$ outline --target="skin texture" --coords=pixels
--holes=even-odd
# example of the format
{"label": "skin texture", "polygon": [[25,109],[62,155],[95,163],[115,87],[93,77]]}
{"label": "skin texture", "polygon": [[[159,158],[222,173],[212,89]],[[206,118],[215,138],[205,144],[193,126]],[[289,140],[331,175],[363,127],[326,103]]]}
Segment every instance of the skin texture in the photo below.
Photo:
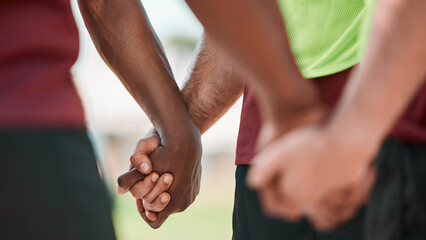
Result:
{"label": "skin texture", "polygon": [[192,70],[186,83],[182,91],[182,94],[188,107],[190,115],[198,127],[201,134],[208,130],[217,120],[221,118],[238,99],[243,94],[245,77],[237,66],[210,36],[207,36],[200,41],[197,57],[194,62]]}
{"label": "skin texture", "polygon": [[[210,38],[206,37],[201,40],[198,48],[198,52],[191,71],[183,89],[182,94],[188,107],[191,116],[198,127],[202,134],[215,123],[235,102],[242,95],[244,85],[243,76],[233,62],[226,56],[218,45]],[[152,181],[144,181],[141,174],[139,179],[131,179],[131,173],[138,173],[132,170],[119,178],[123,181],[130,181],[119,185],[127,189],[136,181],[140,181],[128,189],[136,199],[139,213],[144,216],[153,221],[157,219],[157,213],[163,210],[168,201],[162,202],[160,200],[162,196],[170,197],[165,193],[161,193],[165,186],[160,186],[158,191],[151,190]],[[160,145],[159,139],[156,131],[151,131],[147,138],[140,140],[135,147],[131,160],[132,166],[138,166],[148,158],[152,158],[152,154]],[[156,192],[152,198],[148,197],[152,192]],[[163,194],[158,197],[159,193]]]}
{"label": "skin texture", "polygon": [[[226,31],[221,31],[222,27],[212,22],[206,27],[208,39],[196,62],[190,79],[182,92],[191,116],[202,133],[206,131],[215,121],[220,118],[242,93],[243,89],[243,80],[256,83],[252,78],[258,77],[264,79],[267,83],[258,84],[258,87],[266,89],[275,88],[281,88],[285,94],[280,93],[276,95],[266,94],[264,99],[269,103],[267,113],[277,113],[268,119],[272,119],[271,124],[273,131],[265,131],[268,133],[272,132],[273,136],[277,136],[290,128],[321,119],[316,115],[323,116],[323,110],[317,100],[316,92],[311,82],[302,78],[290,52],[284,26],[282,22],[281,14],[275,1],[268,1],[266,5],[263,1],[256,0],[246,4],[239,0],[235,0],[230,4],[224,1],[215,2],[212,7],[216,9],[225,7],[229,10],[223,16],[222,22],[228,22],[228,27]],[[120,176],[122,190],[127,190],[142,177],[134,171]],[[243,62],[242,66],[249,66],[249,71],[241,71],[228,57],[228,51],[233,58]],[[238,28],[235,35],[233,32],[235,27],[247,21],[243,26],[257,26],[257,29],[252,27]],[[246,12],[251,13],[256,12],[260,13],[258,18],[253,19],[251,14],[243,14]],[[217,35],[226,37],[212,39],[209,31]],[[207,19],[213,17],[218,20],[217,16],[212,16],[211,12],[207,11]],[[238,12],[234,11],[238,5],[244,6]],[[201,12],[205,14],[208,9],[201,6]],[[204,6],[211,6],[211,2],[206,2]],[[284,127],[280,124],[284,121],[288,124]],[[155,213],[151,213],[151,219],[155,219]],[[190,6],[194,8],[194,3],[188,1]],[[261,41],[263,49],[257,47]],[[279,111],[272,111],[272,109],[279,109]],[[262,34],[257,33],[262,29]],[[138,207],[144,205],[139,203]],[[147,158],[148,154],[143,157]],[[237,49],[234,53],[233,49]]]}
{"label": "skin texture", "polygon": [[[124,184],[119,185],[117,189],[119,193],[123,194],[130,191],[134,198],[135,198],[139,213],[151,221],[156,221],[158,217],[157,213],[165,208],[170,201],[171,197],[170,194],[166,193],[173,181],[173,175],[166,173],[161,176],[156,173],[152,173],[145,177],[141,174],[135,175],[141,177],[136,183],[130,178],[123,177],[124,175],[119,178],[119,181],[133,181],[126,185],[127,189],[120,188]],[[151,130],[146,138],[139,140],[135,145],[130,159],[131,165],[129,172],[135,171],[133,166],[140,166],[135,173],[145,171],[143,164],[151,162],[148,156],[160,147],[161,142],[156,130]]]}
{"label": "skin texture", "polygon": [[[351,78],[337,107],[327,122],[296,130],[278,140],[266,148],[255,160],[256,164],[251,170],[248,178],[250,185],[259,190],[265,208],[269,213],[290,219],[297,219],[303,215],[307,215],[318,229],[330,231],[352,217],[367,199],[374,179],[374,170],[371,163],[382,141],[422,84],[426,76],[426,29],[423,25],[426,21],[426,2],[422,0],[403,1],[399,0],[383,0],[378,3],[368,49],[364,59]],[[290,201],[282,200],[290,196]]]}
{"label": "skin texture", "polygon": [[[186,0],[205,26],[208,33],[212,33],[218,41],[229,50],[234,58],[240,61],[250,75],[254,76],[253,80],[248,80],[254,85],[262,104],[265,108],[266,120],[271,122],[269,134],[288,132],[290,126],[297,126],[300,119],[309,119],[301,122],[317,122],[324,118],[325,112],[318,103],[315,91],[309,81],[304,81],[300,76],[290,53],[287,40],[283,31],[274,31],[271,26],[283,28],[282,22],[275,21],[271,22],[267,20],[278,16],[278,11],[272,0],[268,1],[243,1],[239,0],[229,1],[220,0],[213,3],[208,1],[194,1]],[[299,144],[306,142],[312,138],[318,142],[316,135],[323,136],[333,144],[333,134],[326,134],[318,127],[314,126],[300,131],[294,138],[303,140],[289,142],[296,142],[295,147],[289,147],[290,151],[297,148]],[[326,213],[319,211],[317,206],[312,204],[308,207],[303,207],[317,225],[316,219],[323,219],[331,223],[330,217],[326,218]],[[353,171],[359,174],[353,174],[350,183],[358,181],[363,176],[374,176],[370,174],[362,175],[363,170]],[[334,145],[330,144],[318,144],[317,153],[324,153],[324,148],[328,150]],[[373,155],[372,151],[366,151],[361,154],[362,157]],[[342,152],[348,151],[344,142],[339,147]],[[266,45],[260,51],[257,47],[260,43]],[[343,190],[348,191],[348,184],[343,184]],[[307,149],[306,147],[293,152],[302,152]],[[300,164],[299,171],[303,171],[304,164]],[[307,197],[302,194],[296,201]],[[215,14],[218,10],[223,11],[219,16]],[[247,14],[252,12],[260,13],[255,15]],[[319,125],[319,127],[328,126],[331,124]],[[296,163],[288,166],[299,166]],[[262,30],[266,34],[259,34]],[[291,184],[298,184],[294,180]],[[278,184],[278,188],[285,188]],[[270,36],[275,33],[279,35]],[[153,159],[152,153],[149,157]],[[269,184],[273,187],[277,185]],[[326,129],[334,129],[330,127]]]}
{"label": "skin texture", "polygon": [[[120,177],[118,181],[120,192],[125,192],[142,179],[152,170],[165,177],[157,180],[157,184],[163,184],[167,173],[173,174],[174,180],[168,192],[171,197],[170,202],[157,217],[156,221],[150,221],[145,214],[141,214],[142,218],[153,228],[158,228],[167,218],[170,214],[182,211],[194,201],[198,193],[201,170],[200,160],[201,152],[200,134],[189,114],[181,94],[174,80],[168,63],[161,46],[151,27],[141,3],[136,0],[121,1],[117,0],[78,0],[79,6],[87,28],[102,58],[117,76],[150,119],[158,135],[159,147],[150,154],[148,158],[143,158],[143,153],[136,150],[136,154],[151,167],[144,170],[139,162],[135,165],[136,169],[131,170],[128,175]],[[140,173],[137,168],[141,170],[144,174]]]}
{"label": "skin texture", "polygon": [[[251,77],[247,78],[247,82],[252,85],[261,104],[263,117],[267,121],[265,133],[260,134],[276,137],[296,126],[321,119],[325,111],[323,107],[318,100],[317,92],[311,80],[304,79],[299,71],[291,52],[281,13],[275,0],[218,0],[214,1],[200,0],[185,0],[208,32],[242,67],[246,75]],[[263,136],[262,145],[265,145],[271,140]]]}

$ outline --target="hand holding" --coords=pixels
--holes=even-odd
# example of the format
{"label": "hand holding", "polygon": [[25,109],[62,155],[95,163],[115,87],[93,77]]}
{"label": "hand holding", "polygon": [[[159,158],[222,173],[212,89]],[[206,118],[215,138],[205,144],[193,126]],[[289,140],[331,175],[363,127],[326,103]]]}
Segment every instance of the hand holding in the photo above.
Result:
{"label": "hand holding", "polygon": [[319,125],[310,125],[312,126],[297,129],[278,139],[263,150],[256,158],[248,177],[249,184],[254,188],[259,190],[264,207],[267,212],[292,220],[296,220],[304,215],[310,218],[316,228],[323,230],[330,230],[352,217],[367,199],[374,180],[375,171],[371,164],[371,160],[375,153],[375,148],[361,142],[353,142],[343,134],[336,136],[328,132],[325,126]]}
{"label": "hand holding", "polygon": [[[143,179],[143,162],[147,163],[150,158],[154,171],[164,175],[160,177],[153,190],[137,202],[138,209],[142,217],[151,227],[156,228],[160,227],[171,214],[183,211],[194,201],[199,192],[201,173],[201,146],[199,133],[196,129],[193,131],[183,131],[183,134],[179,135],[175,138],[160,137],[154,130],[147,139],[140,140],[136,146],[131,159],[133,166],[140,166],[120,176],[118,180],[120,192],[130,191],[135,194],[140,191],[134,188],[136,183]],[[166,180],[169,175],[174,183],[169,185]],[[165,199],[169,198],[168,202],[162,203],[161,199]],[[170,186],[169,193],[162,193],[166,191]],[[160,210],[157,215],[154,210]],[[148,214],[145,213],[148,209]]]}
{"label": "hand holding", "polygon": [[[159,147],[160,139],[155,131],[150,131],[146,138],[139,140],[137,144],[133,147],[133,151],[130,160],[131,162],[129,172],[120,176],[118,179],[117,193],[123,194],[129,191],[136,200],[138,211],[147,223],[157,219],[157,213],[166,207],[170,200],[170,194],[166,192],[173,182],[173,175],[166,173],[160,176],[157,172],[152,172],[152,164],[148,156]],[[146,202],[146,208],[141,207],[142,202]]]}

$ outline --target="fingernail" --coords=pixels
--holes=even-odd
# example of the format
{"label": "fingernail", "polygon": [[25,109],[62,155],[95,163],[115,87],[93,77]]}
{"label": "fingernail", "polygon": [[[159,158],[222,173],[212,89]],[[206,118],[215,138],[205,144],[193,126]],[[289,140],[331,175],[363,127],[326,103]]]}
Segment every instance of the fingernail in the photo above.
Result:
{"label": "fingernail", "polygon": [[168,200],[168,196],[162,196],[161,198],[161,202],[166,203]]}
{"label": "fingernail", "polygon": [[164,181],[166,184],[170,184],[172,181],[172,177],[168,175],[166,177],[165,175]]}
{"label": "fingernail", "polygon": [[147,217],[149,217],[149,213],[151,212],[147,211],[145,213]]}
{"label": "fingernail", "polygon": [[154,183],[158,180],[159,176],[157,174],[153,174],[152,176],[152,180]]}
{"label": "fingernail", "polygon": [[147,173],[149,170],[149,165],[145,162],[144,161],[141,165],[141,170],[144,172],[142,173]]}

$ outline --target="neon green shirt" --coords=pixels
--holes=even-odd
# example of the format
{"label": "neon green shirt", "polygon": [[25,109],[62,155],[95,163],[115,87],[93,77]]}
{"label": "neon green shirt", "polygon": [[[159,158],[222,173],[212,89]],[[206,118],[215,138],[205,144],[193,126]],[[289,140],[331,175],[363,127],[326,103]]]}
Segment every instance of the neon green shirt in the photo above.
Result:
{"label": "neon green shirt", "polygon": [[307,78],[314,78],[339,72],[352,66],[358,63],[362,58],[367,44],[372,15],[376,0],[278,0],[285,22],[292,50],[302,74]]}

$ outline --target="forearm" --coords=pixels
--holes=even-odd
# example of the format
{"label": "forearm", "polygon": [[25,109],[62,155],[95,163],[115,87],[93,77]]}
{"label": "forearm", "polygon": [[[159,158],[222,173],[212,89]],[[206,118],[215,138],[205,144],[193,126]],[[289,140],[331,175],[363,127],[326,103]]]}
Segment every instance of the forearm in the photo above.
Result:
{"label": "forearm", "polygon": [[148,116],[160,135],[166,134],[170,136],[183,130],[191,122],[182,97],[171,72],[169,65],[158,40],[152,29],[143,7],[139,1],[135,0],[120,1],[116,0],[102,1],[78,0],[80,9],[87,28],[98,51],[103,59],[118,77],[126,88]]}
{"label": "forearm", "polygon": [[341,100],[330,122],[330,126],[335,135],[344,132],[354,142],[365,142],[369,145],[378,146],[397,119],[402,113],[421,85],[426,76],[426,30],[425,26],[426,20],[426,1],[420,0],[405,1],[401,0],[381,0],[377,7],[368,49],[364,59],[350,80]]}
{"label": "forearm", "polygon": [[186,103],[190,114],[201,134],[208,130],[217,120],[221,118],[242,94],[244,87],[244,80],[242,74],[236,68],[235,64],[223,53],[221,49],[209,36],[200,41],[197,57],[194,63],[188,79],[182,91],[182,94]]}
{"label": "forearm", "polygon": [[[317,103],[317,94],[312,83],[302,77],[292,55],[286,33],[281,13],[275,0],[218,0],[214,1],[192,0],[186,0],[205,28],[207,32],[211,34],[244,68],[253,77],[247,80],[252,85],[267,116],[277,115],[306,109]],[[288,116],[277,116],[279,118],[284,119]]]}

